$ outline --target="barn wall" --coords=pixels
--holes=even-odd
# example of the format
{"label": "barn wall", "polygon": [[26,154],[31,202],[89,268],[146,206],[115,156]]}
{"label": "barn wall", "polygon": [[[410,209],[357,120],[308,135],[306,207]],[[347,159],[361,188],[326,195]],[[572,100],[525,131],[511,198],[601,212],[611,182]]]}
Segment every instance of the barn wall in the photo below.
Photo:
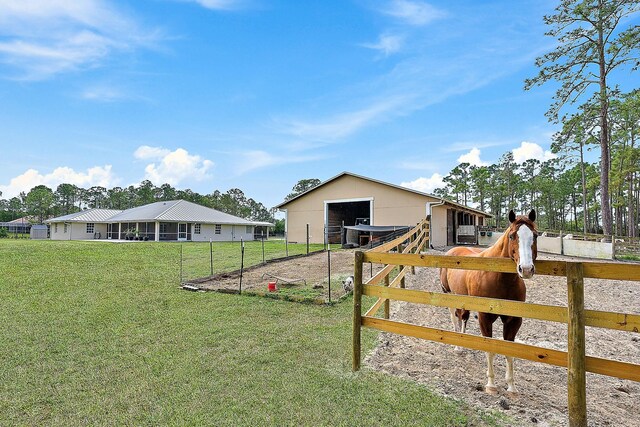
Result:
{"label": "barn wall", "polygon": [[426,203],[439,201],[437,199],[423,196],[412,192],[375,182],[348,175],[344,175],[291,202],[285,206],[287,213],[287,231],[289,241],[306,242],[306,224],[310,224],[310,241],[316,243],[324,243],[325,207],[325,202],[353,199],[373,198],[373,208],[372,225],[404,225],[413,226],[426,217]]}

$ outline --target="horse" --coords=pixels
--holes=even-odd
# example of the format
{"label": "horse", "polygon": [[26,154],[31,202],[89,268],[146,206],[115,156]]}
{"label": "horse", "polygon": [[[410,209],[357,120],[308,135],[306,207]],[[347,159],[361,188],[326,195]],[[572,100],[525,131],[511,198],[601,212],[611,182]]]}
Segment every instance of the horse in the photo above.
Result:
{"label": "horse", "polygon": [[[485,249],[466,247],[455,247],[448,251],[446,255],[463,256],[511,258],[517,266],[516,273],[509,273],[441,268],[440,273],[441,284],[444,292],[458,294],[520,301],[525,302],[526,290],[524,279],[531,279],[535,273],[534,261],[537,257],[537,240],[538,232],[535,225],[536,211],[532,209],[527,216],[516,216],[512,209],[509,213],[509,227],[493,246]],[[479,326],[483,336],[492,337],[494,323],[499,316],[503,323],[503,340],[514,341],[522,323],[521,317],[483,313],[478,313]],[[456,332],[465,332],[469,314],[468,310],[450,308],[451,318]],[[497,394],[493,364],[495,353],[487,353],[487,383],[484,390],[490,394]],[[506,356],[507,364],[506,379],[509,393],[516,394],[513,372],[513,357]]]}

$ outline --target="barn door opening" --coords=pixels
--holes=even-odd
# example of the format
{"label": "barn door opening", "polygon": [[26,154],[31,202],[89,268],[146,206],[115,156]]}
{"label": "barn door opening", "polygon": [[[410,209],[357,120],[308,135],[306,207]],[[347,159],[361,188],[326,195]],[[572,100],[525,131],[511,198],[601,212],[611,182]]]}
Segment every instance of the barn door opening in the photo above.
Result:
{"label": "barn door opening", "polygon": [[328,242],[332,244],[342,244],[342,226],[351,226],[359,224],[364,224],[371,225],[371,200],[365,201],[351,201],[327,203],[327,209],[326,216],[327,220],[326,224],[328,237]]}

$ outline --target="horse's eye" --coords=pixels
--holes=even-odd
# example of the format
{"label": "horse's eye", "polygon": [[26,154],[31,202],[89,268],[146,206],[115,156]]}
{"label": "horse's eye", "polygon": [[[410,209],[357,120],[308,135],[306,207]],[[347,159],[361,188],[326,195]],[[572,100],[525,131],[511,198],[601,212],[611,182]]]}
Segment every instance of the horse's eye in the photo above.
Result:
{"label": "horse's eye", "polygon": [[514,240],[515,239],[515,235],[513,234],[509,234],[509,238],[510,240]]}

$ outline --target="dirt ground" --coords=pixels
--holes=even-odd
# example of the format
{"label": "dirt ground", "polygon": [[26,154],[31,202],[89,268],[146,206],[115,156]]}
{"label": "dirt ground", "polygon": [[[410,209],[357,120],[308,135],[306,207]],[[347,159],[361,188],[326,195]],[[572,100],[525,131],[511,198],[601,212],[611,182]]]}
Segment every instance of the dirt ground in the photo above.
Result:
{"label": "dirt ground", "polygon": [[[486,382],[486,353],[467,349],[457,352],[454,347],[382,332],[379,345],[366,359],[365,363],[372,368],[428,385],[444,395],[465,401],[476,407],[500,411],[516,419],[517,426],[568,426],[567,409],[567,369],[517,359],[515,366],[515,383],[519,393],[516,397],[508,395],[504,378],[505,360],[503,356],[495,356],[496,382],[499,389],[498,396],[486,394],[483,387]],[[587,398],[588,420],[590,426],[640,426],[640,383],[587,373]],[[592,309],[640,314],[640,283],[593,279],[585,279],[585,307]],[[640,364],[640,334],[588,327],[586,333],[588,355]],[[524,319],[516,341],[538,346],[567,351],[566,324]],[[391,302],[391,319],[420,325],[453,330],[448,309],[400,302]],[[536,276],[527,282],[527,302],[566,306],[566,277]],[[441,292],[437,269],[417,268],[415,276],[407,275],[407,288]],[[472,314],[466,332],[480,336],[478,323]],[[499,319],[494,326],[494,337],[502,337],[502,327]],[[565,257],[540,254],[539,259],[570,259]]]}
{"label": "dirt ground", "polygon": [[[486,394],[483,387],[486,382],[486,358],[483,352],[465,349],[459,353],[451,346],[381,332],[379,345],[365,359],[365,364],[374,369],[422,383],[444,395],[467,402],[477,408],[500,411],[517,420],[515,426],[568,426],[567,409],[567,376],[566,369],[524,360],[516,360],[515,379],[519,394],[515,396],[507,395],[504,378],[505,358],[499,355],[495,359],[496,381],[499,391],[497,396]],[[589,426],[640,426],[640,383],[587,373],[587,395]],[[304,277],[307,285],[292,285],[289,289],[312,289],[313,285],[322,285],[321,294],[326,298],[327,284],[327,254],[322,253],[276,263],[272,263],[244,272],[243,289],[266,290],[268,279],[263,277],[264,273],[290,278]],[[586,308],[640,314],[640,283],[592,279],[585,279],[585,304]],[[587,327],[587,354],[611,359],[640,364],[640,334]],[[566,324],[525,319],[516,340],[527,344],[567,351]],[[415,324],[452,330],[448,309],[400,302],[391,302],[391,319]],[[566,306],[566,277],[536,276],[527,282],[527,302]],[[332,273],[332,299],[344,294],[340,281],[353,273],[354,251],[337,251],[331,253]],[[417,267],[415,275],[407,274],[406,288],[441,292],[437,269]],[[230,275],[199,286],[211,289],[238,289],[239,275]],[[480,335],[478,323],[472,314],[468,324],[468,333]],[[570,260],[568,257],[540,254],[539,259]],[[494,326],[494,337],[502,337],[502,327],[499,319]],[[372,270],[365,265],[365,280],[371,276]],[[373,275],[381,267],[374,266]],[[434,254],[443,254],[438,251],[430,251]]]}
{"label": "dirt ground", "polygon": [[[327,299],[328,295],[328,256],[325,251],[307,256],[300,257],[278,262],[274,262],[248,270],[243,273],[242,289],[247,290],[267,291],[268,281],[275,281],[274,276],[289,279],[294,279],[304,278],[306,282],[298,281],[294,284],[287,285],[281,281],[276,282],[279,291],[292,293],[297,292],[302,295],[307,295]],[[342,285],[342,281],[353,274],[354,251],[349,250],[331,252],[331,294],[333,301],[345,294]],[[233,273],[219,276],[213,280],[199,284],[199,287],[209,290],[237,290],[239,286],[239,273]],[[370,269],[365,269],[365,278],[369,277]],[[377,265],[374,269],[374,275],[379,269]]]}

